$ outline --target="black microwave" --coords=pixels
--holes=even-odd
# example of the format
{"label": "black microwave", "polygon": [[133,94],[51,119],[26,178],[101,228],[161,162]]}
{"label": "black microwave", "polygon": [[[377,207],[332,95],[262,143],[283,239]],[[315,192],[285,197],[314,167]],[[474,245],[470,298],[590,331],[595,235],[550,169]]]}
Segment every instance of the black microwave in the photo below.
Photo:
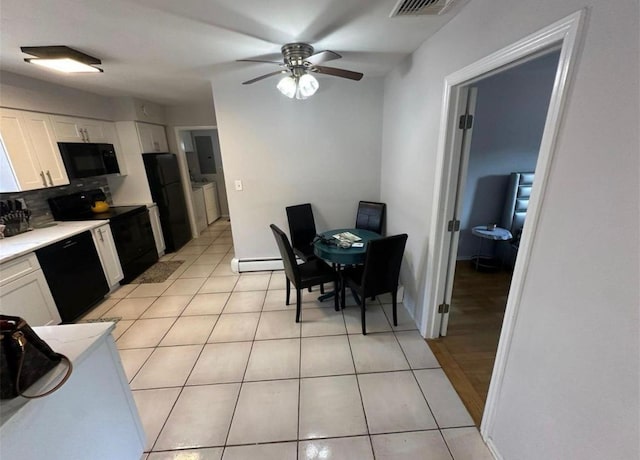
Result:
{"label": "black microwave", "polygon": [[112,144],[100,143],[77,143],[59,142],[58,145],[69,179],[76,179],[111,174],[119,174],[120,170],[118,164],[114,147]]}

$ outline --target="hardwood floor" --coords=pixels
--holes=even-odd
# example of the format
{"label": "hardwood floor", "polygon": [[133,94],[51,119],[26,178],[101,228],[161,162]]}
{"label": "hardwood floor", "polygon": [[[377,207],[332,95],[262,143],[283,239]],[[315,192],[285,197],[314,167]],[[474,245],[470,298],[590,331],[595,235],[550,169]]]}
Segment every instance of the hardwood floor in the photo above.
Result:
{"label": "hardwood floor", "polygon": [[482,272],[476,271],[468,261],[459,261],[456,267],[447,336],[427,341],[447,375],[469,411],[477,426],[480,424],[490,381],[512,275],[511,271]]}

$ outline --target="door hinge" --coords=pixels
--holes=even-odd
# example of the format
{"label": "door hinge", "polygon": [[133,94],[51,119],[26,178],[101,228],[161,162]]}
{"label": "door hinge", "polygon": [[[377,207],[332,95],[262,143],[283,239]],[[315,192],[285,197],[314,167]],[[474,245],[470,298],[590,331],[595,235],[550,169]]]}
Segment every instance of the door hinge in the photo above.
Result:
{"label": "door hinge", "polygon": [[446,303],[445,303],[438,305],[438,313],[449,313],[450,305]]}
{"label": "door hinge", "polygon": [[460,230],[460,221],[455,219],[454,220],[450,220],[448,223],[448,231],[451,232],[455,232]]}
{"label": "door hinge", "polygon": [[465,114],[460,116],[459,123],[459,129],[468,129],[472,128],[473,122],[473,115],[467,114]]}

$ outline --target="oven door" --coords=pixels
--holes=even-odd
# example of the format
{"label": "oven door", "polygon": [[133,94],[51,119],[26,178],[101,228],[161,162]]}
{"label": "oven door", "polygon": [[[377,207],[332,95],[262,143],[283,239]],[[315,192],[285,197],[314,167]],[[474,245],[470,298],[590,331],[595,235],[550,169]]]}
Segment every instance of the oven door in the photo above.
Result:
{"label": "oven door", "polygon": [[158,256],[148,211],[145,207],[141,212],[133,212],[110,221],[110,225],[122,267],[124,276],[120,283],[125,284],[132,280],[152,265],[158,260]]}

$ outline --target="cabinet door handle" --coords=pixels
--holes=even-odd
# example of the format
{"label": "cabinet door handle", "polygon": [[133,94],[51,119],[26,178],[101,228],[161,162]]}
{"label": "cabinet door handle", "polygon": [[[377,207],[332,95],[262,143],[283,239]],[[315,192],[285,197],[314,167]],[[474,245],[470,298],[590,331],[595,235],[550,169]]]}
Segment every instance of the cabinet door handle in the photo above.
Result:
{"label": "cabinet door handle", "polygon": [[40,173],[41,179],[42,177],[43,184],[46,188],[47,186],[47,184],[44,172],[42,170]]}
{"label": "cabinet door handle", "polygon": [[86,137],[86,141],[89,142],[90,142],[90,139],[89,134],[87,128],[84,129],[84,130]]}
{"label": "cabinet door handle", "polygon": [[84,132],[85,131],[81,128],[78,129],[78,130],[82,138],[82,142],[86,142]]}
{"label": "cabinet door handle", "polygon": [[53,182],[51,174],[49,170],[47,170],[46,174],[49,180],[51,186],[54,186],[54,182]]}
{"label": "cabinet door handle", "polygon": [[104,242],[103,234],[103,230],[102,229],[98,229],[98,232],[100,237],[100,241],[103,242]]}

